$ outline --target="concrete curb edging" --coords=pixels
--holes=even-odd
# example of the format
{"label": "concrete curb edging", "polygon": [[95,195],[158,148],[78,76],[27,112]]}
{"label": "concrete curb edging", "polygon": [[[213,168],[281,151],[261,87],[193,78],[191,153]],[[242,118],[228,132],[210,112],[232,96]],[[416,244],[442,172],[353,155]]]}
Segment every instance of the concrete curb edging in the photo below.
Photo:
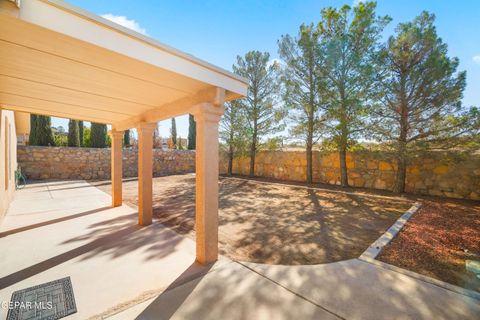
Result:
{"label": "concrete curb edging", "polygon": [[423,204],[420,202],[416,202],[413,206],[402,215],[388,230],[365,250],[359,258],[360,260],[371,259],[375,259],[380,253],[387,244],[398,234],[405,224],[412,216]]}
{"label": "concrete curb edging", "polygon": [[477,300],[480,300],[480,293],[451,284],[437,279],[433,278],[405,269],[377,260],[369,258],[358,259],[361,261],[375,265],[398,273],[403,274],[422,281],[462,295],[464,295]]}

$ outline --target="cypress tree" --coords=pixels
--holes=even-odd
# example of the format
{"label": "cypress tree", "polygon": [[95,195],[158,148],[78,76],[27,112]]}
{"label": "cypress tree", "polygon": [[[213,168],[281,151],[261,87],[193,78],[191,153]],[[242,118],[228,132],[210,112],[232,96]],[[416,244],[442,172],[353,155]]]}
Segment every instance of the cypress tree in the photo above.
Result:
{"label": "cypress tree", "polygon": [[92,122],[91,125],[91,131],[90,135],[91,143],[91,147],[96,148],[106,148],[107,144],[107,126],[104,124],[100,124]]}
{"label": "cypress tree", "polygon": [[189,114],[189,122],[188,141],[188,147],[186,147],[190,150],[195,150],[196,148],[196,123],[193,115]]}
{"label": "cypress tree", "polygon": [[36,143],[38,140],[37,136],[38,134],[37,115],[31,114],[30,117],[30,125],[29,144],[32,145],[36,145]]}
{"label": "cypress tree", "polygon": [[125,129],[124,136],[124,146],[130,146],[130,131],[128,128],[126,131]]}
{"label": "cypress tree", "polygon": [[55,146],[55,144],[51,127],[51,118],[48,116],[44,116],[31,114],[31,130],[29,140],[29,145],[46,146]]}
{"label": "cypress tree", "polygon": [[83,147],[84,145],[84,125],[83,121],[78,121],[79,134],[80,146]]}
{"label": "cypress tree", "polygon": [[171,137],[174,150],[175,149],[177,148],[177,136],[176,123],[175,118],[172,118],[171,127]]}
{"label": "cypress tree", "polygon": [[79,125],[78,121],[70,119],[68,127],[69,127],[67,145],[70,147],[79,147],[80,145],[79,129]]}
{"label": "cypress tree", "polygon": [[178,143],[178,149],[181,150],[183,149],[182,143],[181,138],[182,140],[181,136],[179,136]]}

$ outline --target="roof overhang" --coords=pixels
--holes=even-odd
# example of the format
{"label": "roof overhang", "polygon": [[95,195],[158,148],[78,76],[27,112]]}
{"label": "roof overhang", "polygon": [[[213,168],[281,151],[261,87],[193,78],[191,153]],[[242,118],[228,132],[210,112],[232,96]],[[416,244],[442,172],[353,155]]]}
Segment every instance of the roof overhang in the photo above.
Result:
{"label": "roof overhang", "polygon": [[0,11],[0,107],[7,109],[112,124],[124,129],[141,121],[157,121],[187,113],[194,104],[206,102],[218,102],[219,97],[227,101],[245,96],[247,91],[247,81],[236,75],[97,16],[57,0],[30,0],[22,1],[16,16]]}

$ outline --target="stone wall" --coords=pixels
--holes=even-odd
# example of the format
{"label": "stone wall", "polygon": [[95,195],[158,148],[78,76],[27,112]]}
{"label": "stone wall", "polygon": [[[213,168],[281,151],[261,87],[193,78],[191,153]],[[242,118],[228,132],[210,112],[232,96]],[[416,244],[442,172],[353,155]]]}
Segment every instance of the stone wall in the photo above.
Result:
{"label": "stone wall", "polygon": [[[480,200],[480,155],[463,158],[458,155],[437,152],[433,152],[414,159],[407,169],[406,191],[411,193],[469,199]],[[356,152],[348,154],[347,159],[348,176],[350,185],[357,187],[362,187],[386,190],[392,190],[395,182],[396,166],[392,156],[384,153],[368,152]],[[257,153],[255,175],[283,180],[306,181],[306,161],[304,152],[292,152],[280,151],[270,152],[269,151]],[[340,167],[338,153],[324,154],[314,151],[313,160],[313,174],[314,182],[340,185]],[[249,158],[234,159],[233,170],[235,174],[249,175]],[[227,172],[227,163],[226,158],[222,156],[220,167],[221,174]]]}
{"label": "stone wall", "polygon": [[[18,146],[17,155],[19,165],[28,179],[87,179],[110,179],[110,163],[111,149],[60,147]],[[154,149],[153,175],[157,176],[181,173],[195,172],[195,152],[186,150],[166,150]],[[133,148],[125,148],[123,151],[123,177],[136,177],[138,168],[137,162],[138,158],[138,150]]]}
{"label": "stone wall", "polygon": [[[463,158],[457,155],[435,152],[414,159],[407,169],[406,191],[411,193],[469,199],[480,200],[480,155]],[[17,155],[19,164],[28,179],[110,179],[110,149],[52,147],[18,146]],[[395,179],[396,166],[392,157],[387,154],[371,152],[348,153],[347,160],[349,182],[352,186],[388,190],[392,190]],[[306,181],[306,161],[304,152],[266,151],[257,154],[255,175],[283,180]],[[154,176],[191,172],[195,172],[195,152],[184,150],[163,150],[155,149],[154,154]],[[337,153],[325,154],[313,152],[314,182],[340,185],[340,167]],[[123,177],[137,177],[138,149],[129,148],[123,150]],[[236,174],[249,175],[249,158],[242,158],[234,160],[233,169]],[[226,157],[220,156],[220,173],[226,173],[227,167]]]}

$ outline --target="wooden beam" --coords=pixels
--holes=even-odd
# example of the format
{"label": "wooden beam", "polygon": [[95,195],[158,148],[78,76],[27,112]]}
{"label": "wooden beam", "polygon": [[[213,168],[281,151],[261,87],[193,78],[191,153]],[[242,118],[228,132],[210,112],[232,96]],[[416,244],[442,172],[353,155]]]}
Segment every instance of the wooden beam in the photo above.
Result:
{"label": "wooden beam", "polygon": [[43,108],[39,108],[34,104],[19,105],[19,104],[12,105],[10,104],[5,104],[0,102],[0,108],[7,110],[23,112],[41,115],[54,117],[58,117],[76,120],[83,121],[87,121],[99,123],[104,124],[110,124],[110,121],[104,118],[93,117],[87,114],[83,113],[77,113],[69,112],[69,107],[65,105],[59,110],[64,110],[67,112],[59,111],[52,111],[51,109]]}
{"label": "wooden beam", "polygon": [[183,98],[147,111],[138,116],[135,116],[129,119],[112,124],[112,128],[115,130],[122,131],[127,129],[136,127],[141,123],[155,123],[159,121],[186,114],[195,113],[195,106],[202,103],[210,103],[216,106],[219,106],[223,104],[225,100],[225,90],[221,88],[210,88],[208,89],[199,91],[199,92],[191,96]]}

